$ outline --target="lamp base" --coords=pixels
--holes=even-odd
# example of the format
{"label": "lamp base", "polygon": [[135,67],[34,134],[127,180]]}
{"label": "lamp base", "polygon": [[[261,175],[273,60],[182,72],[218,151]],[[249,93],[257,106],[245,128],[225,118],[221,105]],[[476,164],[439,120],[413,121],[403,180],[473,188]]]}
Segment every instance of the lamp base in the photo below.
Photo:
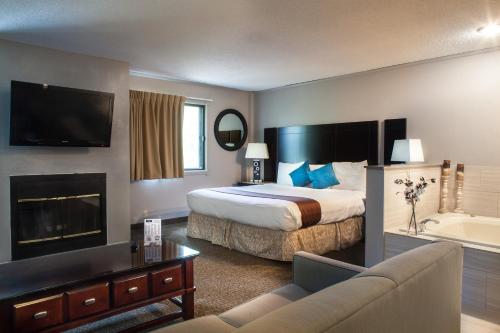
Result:
{"label": "lamp base", "polygon": [[261,161],[259,160],[253,160],[253,174],[252,181],[255,183],[260,183],[261,181]]}

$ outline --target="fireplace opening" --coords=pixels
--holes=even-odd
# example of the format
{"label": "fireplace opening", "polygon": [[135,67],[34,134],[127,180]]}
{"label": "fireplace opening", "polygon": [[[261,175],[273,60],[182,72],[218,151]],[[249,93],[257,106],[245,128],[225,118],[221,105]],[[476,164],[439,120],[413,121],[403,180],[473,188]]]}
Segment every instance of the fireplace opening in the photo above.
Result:
{"label": "fireplace opening", "polygon": [[48,175],[26,176],[11,176],[11,212],[12,260],[20,259],[106,244],[106,174],[83,174]]}

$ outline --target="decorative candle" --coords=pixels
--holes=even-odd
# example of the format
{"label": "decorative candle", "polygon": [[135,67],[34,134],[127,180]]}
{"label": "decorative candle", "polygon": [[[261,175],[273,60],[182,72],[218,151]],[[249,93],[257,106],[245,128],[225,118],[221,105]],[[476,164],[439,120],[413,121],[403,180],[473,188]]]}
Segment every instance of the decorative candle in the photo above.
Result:
{"label": "decorative candle", "polygon": [[464,177],[464,173],[465,169],[464,164],[457,164],[456,180],[455,193],[456,202],[454,212],[457,213],[464,213],[463,206],[463,193]]}
{"label": "decorative candle", "polygon": [[448,185],[451,172],[450,168],[451,162],[450,160],[444,160],[443,163],[441,172],[440,191],[440,204],[438,212],[441,213],[445,213],[449,212],[447,205],[448,195]]}

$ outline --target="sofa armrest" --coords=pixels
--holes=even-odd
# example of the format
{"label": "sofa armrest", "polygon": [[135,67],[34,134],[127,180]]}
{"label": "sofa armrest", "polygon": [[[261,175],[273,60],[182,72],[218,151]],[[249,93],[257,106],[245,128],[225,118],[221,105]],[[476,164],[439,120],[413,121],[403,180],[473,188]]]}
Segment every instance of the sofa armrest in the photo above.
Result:
{"label": "sofa armrest", "polygon": [[366,268],[359,266],[346,263],[332,259],[301,251],[294,254],[293,261],[293,283],[311,292],[316,292],[329,286],[346,280],[366,270]]}

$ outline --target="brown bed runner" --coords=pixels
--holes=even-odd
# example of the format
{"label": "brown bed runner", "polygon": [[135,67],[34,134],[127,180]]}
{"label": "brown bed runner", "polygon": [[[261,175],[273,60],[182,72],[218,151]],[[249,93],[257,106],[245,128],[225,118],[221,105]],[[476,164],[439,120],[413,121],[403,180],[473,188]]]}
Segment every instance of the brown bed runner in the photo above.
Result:
{"label": "brown bed runner", "polygon": [[318,201],[308,198],[302,197],[288,196],[254,192],[236,189],[234,188],[214,188],[209,190],[216,192],[250,197],[254,197],[274,199],[287,201],[295,203],[298,207],[301,213],[302,219],[302,228],[308,227],[317,224],[321,219],[321,207]]}

